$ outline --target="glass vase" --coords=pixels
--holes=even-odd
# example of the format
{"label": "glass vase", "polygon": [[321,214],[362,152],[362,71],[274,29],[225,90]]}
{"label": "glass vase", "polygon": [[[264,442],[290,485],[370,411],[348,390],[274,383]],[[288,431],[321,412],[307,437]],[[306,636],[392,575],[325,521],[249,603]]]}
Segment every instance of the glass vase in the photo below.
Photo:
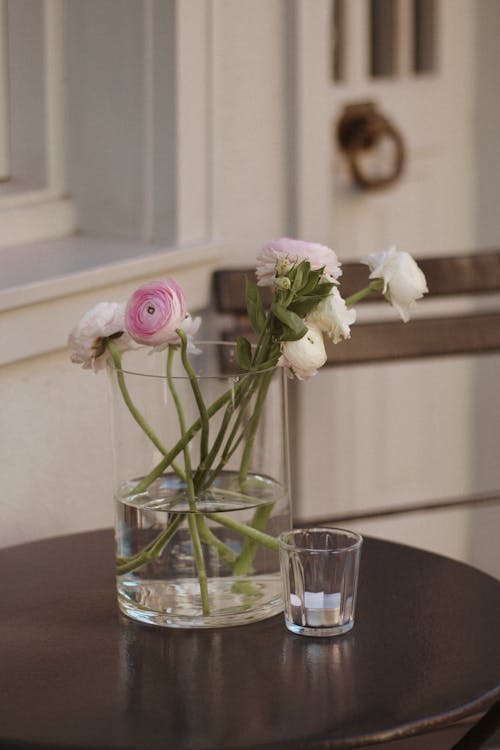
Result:
{"label": "glass vase", "polygon": [[237,625],[271,617],[283,610],[277,535],[291,527],[287,417],[286,380],[282,368],[245,373],[237,364],[235,345],[221,343],[197,344],[197,353],[191,353],[187,370],[179,349],[157,352],[141,349],[124,353],[120,369],[110,369],[115,481],[115,530],[118,604],[123,613],[141,622],[168,627],[213,627]]}

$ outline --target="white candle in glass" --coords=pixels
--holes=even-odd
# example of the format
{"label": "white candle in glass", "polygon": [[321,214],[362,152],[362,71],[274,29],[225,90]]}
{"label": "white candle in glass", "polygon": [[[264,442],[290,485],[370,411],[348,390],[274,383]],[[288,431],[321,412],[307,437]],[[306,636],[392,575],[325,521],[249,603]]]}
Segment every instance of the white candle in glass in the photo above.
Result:
{"label": "white candle in glass", "polygon": [[304,596],[304,602],[295,594],[291,594],[291,603],[293,608],[296,607],[301,610],[305,620],[304,624],[310,627],[320,627],[336,625],[340,624],[340,609],[341,597],[340,593],[332,593],[326,594],[322,591],[318,592],[305,591]]}

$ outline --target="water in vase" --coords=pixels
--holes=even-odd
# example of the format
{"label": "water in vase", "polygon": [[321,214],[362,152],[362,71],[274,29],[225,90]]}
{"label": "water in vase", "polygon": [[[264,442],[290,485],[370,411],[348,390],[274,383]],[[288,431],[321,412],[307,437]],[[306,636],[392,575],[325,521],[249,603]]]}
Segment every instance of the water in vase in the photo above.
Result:
{"label": "water in vase", "polygon": [[[282,595],[278,553],[248,537],[241,529],[251,527],[275,537],[289,526],[288,497],[282,485],[269,477],[250,473],[242,484],[236,472],[222,472],[214,483],[196,499],[196,510],[189,501],[186,484],[174,474],[162,475],[141,494],[133,494],[133,487],[140,482],[140,477],[122,487],[116,499],[116,541],[118,601],[123,612],[143,622],[170,627],[210,627],[241,624],[266,618],[282,611]],[[206,598],[202,602],[199,575],[192,535],[193,521],[196,525],[206,576]]]}

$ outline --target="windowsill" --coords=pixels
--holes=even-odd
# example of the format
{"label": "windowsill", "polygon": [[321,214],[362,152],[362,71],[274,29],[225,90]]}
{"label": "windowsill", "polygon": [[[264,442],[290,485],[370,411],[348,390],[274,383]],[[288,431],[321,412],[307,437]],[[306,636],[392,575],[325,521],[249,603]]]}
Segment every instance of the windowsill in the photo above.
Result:
{"label": "windowsill", "polygon": [[112,241],[79,236],[65,238],[0,249],[0,325],[2,344],[0,348],[0,364],[6,364],[30,357],[51,352],[65,347],[69,330],[89,307],[101,300],[125,300],[136,285],[156,276],[174,275],[184,288],[187,298],[194,303],[194,310],[206,307],[210,300],[211,278],[213,271],[223,263],[227,252],[222,245],[212,244],[173,248],[116,240]]}

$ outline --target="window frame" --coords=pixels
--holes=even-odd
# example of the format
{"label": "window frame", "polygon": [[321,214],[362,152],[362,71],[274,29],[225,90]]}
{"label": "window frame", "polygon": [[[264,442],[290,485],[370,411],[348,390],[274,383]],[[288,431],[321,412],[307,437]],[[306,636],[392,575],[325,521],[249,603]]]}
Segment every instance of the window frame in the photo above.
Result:
{"label": "window frame", "polygon": [[[54,351],[67,345],[68,321],[77,320],[89,306],[100,300],[125,298],[137,284],[154,275],[175,273],[198,310],[209,304],[212,271],[228,257],[229,250],[213,238],[212,171],[212,0],[143,0],[141,7],[144,58],[143,71],[143,109],[144,135],[141,143],[143,171],[139,178],[143,188],[141,235],[122,238],[82,227],[77,196],[68,195],[71,148],[66,130],[65,107],[65,31],[69,12],[85,6],[60,0],[43,0],[45,15],[43,32],[49,52],[47,59],[46,122],[47,180],[42,189],[18,191],[7,188],[0,197],[0,265],[7,271],[0,283],[0,324],[2,328],[1,365]],[[175,239],[164,242],[154,240],[154,209],[161,181],[155,180],[153,165],[161,145],[155,139],[159,79],[155,75],[155,55],[162,53],[155,39],[158,17],[168,6],[175,21],[175,76],[172,84],[175,94]]]}

